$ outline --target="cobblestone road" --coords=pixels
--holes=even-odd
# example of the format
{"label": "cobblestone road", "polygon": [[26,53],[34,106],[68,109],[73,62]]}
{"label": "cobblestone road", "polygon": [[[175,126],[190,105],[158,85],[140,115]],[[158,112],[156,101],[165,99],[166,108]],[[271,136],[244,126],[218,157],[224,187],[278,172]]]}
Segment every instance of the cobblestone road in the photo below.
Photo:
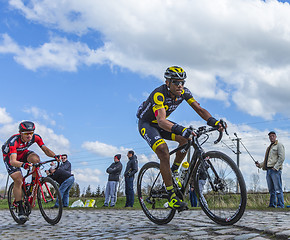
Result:
{"label": "cobblestone road", "polygon": [[286,239],[290,238],[290,212],[282,212],[246,211],[242,219],[233,226],[221,226],[214,223],[199,210],[185,211],[181,213],[177,213],[174,218],[169,224],[160,226],[153,223],[148,220],[141,210],[91,209],[86,209],[82,210],[64,210],[61,221],[57,225],[52,226],[45,222],[38,210],[33,211],[28,222],[23,225],[16,224],[12,218],[8,210],[0,210],[0,233],[1,239],[65,239],[69,240],[74,239],[175,239],[233,239],[237,240],[250,239],[260,240],[263,239]]}

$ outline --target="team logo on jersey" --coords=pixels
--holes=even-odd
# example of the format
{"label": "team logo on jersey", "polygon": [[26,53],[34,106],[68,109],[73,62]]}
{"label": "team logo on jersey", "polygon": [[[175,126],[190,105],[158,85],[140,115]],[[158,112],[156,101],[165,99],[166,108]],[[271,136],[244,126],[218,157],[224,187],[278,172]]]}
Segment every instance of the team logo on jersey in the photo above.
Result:
{"label": "team logo on jersey", "polygon": [[158,105],[163,105],[163,103],[165,99],[163,94],[159,92],[156,92],[153,97],[154,102]]}
{"label": "team logo on jersey", "polygon": [[144,128],[141,129],[141,133],[144,137],[146,130],[145,128]]}

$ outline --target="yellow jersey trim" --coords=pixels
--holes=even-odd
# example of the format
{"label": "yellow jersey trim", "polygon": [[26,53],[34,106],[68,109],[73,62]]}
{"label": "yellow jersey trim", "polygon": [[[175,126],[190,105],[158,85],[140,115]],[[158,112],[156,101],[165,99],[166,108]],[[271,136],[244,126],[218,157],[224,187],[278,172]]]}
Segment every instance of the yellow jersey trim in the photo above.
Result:
{"label": "yellow jersey trim", "polygon": [[161,105],[156,105],[152,108],[154,113],[158,110],[166,107],[163,106],[163,104]]}
{"label": "yellow jersey trim", "polygon": [[165,143],[165,140],[164,139],[160,139],[154,143],[152,147],[152,149],[155,153],[157,147],[160,145]]}
{"label": "yellow jersey trim", "polygon": [[190,105],[194,102],[196,101],[193,97],[189,99],[188,98],[187,103]]}

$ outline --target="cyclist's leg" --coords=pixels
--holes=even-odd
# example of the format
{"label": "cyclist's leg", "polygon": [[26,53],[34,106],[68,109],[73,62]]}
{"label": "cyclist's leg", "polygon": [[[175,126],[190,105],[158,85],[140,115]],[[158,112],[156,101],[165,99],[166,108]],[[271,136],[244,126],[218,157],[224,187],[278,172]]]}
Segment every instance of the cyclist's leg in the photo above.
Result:
{"label": "cyclist's leg", "polygon": [[[27,152],[23,159],[24,159],[24,163],[25,162],[35,163],[33,164],[38,163],[40,162],[40,159],[38,155],[32,151],[27,151]],[[32,175],[32,179],[35,179],[36,173],[33,173]],[[34,166],[33,169],[31,170],[34,170]]]}
{"label": "cyclist's leg", "polygon": [[[187,139],[186,139],[183,137],[170,132],[168,132],[162,129],[160,129],[160,135],[165,139],[175,141],[179,143],[179,146],[181,146],[187,143]],[[186,155],[186,153],[181,153],[181,151],[177,151],[179,152],[176,152],[174,162],[171,168],[172,172],[177,172],[178,169],[181,163]],[[172,122],[171,120],[171,122],[175,124],[175,122]]]}
{"label": "cyclist's leg", "polygon": [[172,180],[172,176],[170,166],[170,159],[169,150],[167,145],[162,136],[168,140],[172,140],[171,136],[172,133],[167,132],[158,127],[158,125],[148,123],[140,120],[139,123],[139,131],[141,135],[147,142],[155,153],[156,153],[160,161],[160,171],[168,193],[169,195],[169,206],[176,209],[183,208],[187,205],[179,199],[175,194]]}
{"label": "cyclist's leg", "polygon": [[4,162],[8,173],[11,178],[13,179],[14,183],[13,192],[15,199],[15,201],[18,206],[18,211],[19,209],[18,215],[19,219],[27,219],[27,217],[24,213],[23,203],[22,196],[22,185],[23,177],[20,168],[12,166],[10,163],[9,159],[9,155],[4,158]]}
{"label": "cyclist's leg", "polygon": [[[187,153],[182,153],[181,151],[177,151],[175,157],[171,170],[172,168],[172,172],[177,172],[178,169],[181,163],[185,157]],[[173,140],[179,143],[179,146],[181,146],[187,143],[187,139],[183,138],[182,136],[176,135],[175,135]]]}
{"label": "cyclist's leg", "polygon": [[13,191],[15,198],[16,202],[20,201],[21,199],[22,201],[22,181],[23,177],[20,171],[17,171],[13,173],[9,176],[13,179],[14,183],[14,186]]}
{"label": "cyclist's leg", "polygon": [[166,186],[166,187],[171,186],[172,186],[172,177],[170,169],[170,159],[169,150],[167,145],[164,139],[162,138],[161,133],[162,129],[157,125],[159,124],[154,124],[140,120],[139,121],[138,126],[140,135],[144,138],[152,149],[157,155],[160,161],[160,171],[164,182]]}
{"label": "cyclist's leg", "polygon": [[155,153],[156,153],[160,161],[160,171],[164,182],[166,186],[167,187],[173,185],[172,181],[172,177],[170,169],[170,157],[168,147],[166,143],[164,142],[155,149]]}
{"label": "cyclist's leg", "polygon": [[23,177],[21,171],[19,167],[15,167],[11,165],[9,160],[9,156],[5,156],[4,161],[5,166],[9,175],[13,180],[14,182],[14,186],[13,191],[15,198],[16,201],[18,201],[22,200],[22,183]]}

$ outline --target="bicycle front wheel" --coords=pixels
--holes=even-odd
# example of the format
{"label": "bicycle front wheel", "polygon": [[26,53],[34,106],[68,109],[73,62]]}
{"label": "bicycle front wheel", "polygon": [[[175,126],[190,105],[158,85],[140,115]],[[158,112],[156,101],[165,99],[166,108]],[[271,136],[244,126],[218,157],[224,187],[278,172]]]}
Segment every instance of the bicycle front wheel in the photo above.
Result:
{"label": "bicycle front wheel", "polygon": [[144,165],[141,169],[138,176],[137,186],[138,198],[143,211],[148,218],[153,222],[160,225],[165,224],[171,221],[175,214],[176,210],[166,207],[166,203],[168,202],[166,188],[161,175],[160,170],[160,164],[156,162],[149,162]]}
{"label": "bicycle front wheel", "polygon": [[[18,207],[16,203],[15,198],[13,191],[14,186],[14,182],[9,186],[8,193],[8,204],[11,215],[15,221],[19,224],[24,224],[28,219],[28,218],[24,220],[22,218],[22,220],[18,218]],[[31,207],[29,203],[25,194],[24,189],[22,189],[22,196],[24,212],[28,217],[31,212]]]}
{"label": "bicycle front wheel", "polygon": [[38,188],[37,195],[38,205],[42,215],[46,221],[52,225],[53,225],[57,224],[60,220],[62,215],[63,206],[62,205],[61,195],[58,187],[55,181],[48,177],[46,177],[42,179],[41,184]]}
{"label": "bicycle front wheel", "polygon": [[232,159],[223,153],[215,151],[204,153],[204,160],[200,159],[197,164],[194,171],[195,183],[195,189],[197,189],[197,193],[200,205],[205,214],[215,222],[222,225],[231,225],[237,222],[242,216],[245,210],[247,198],[246,187],[244,179],[239,169]]}

